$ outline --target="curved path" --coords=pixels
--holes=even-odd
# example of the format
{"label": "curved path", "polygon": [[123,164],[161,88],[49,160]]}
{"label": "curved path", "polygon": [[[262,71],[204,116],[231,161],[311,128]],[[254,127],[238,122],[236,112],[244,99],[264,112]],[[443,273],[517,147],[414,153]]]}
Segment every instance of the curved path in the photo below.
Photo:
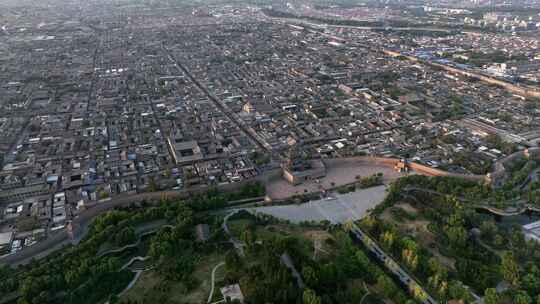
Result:
{"label": "curved path", "polygon": [[222,225],[222,227],[225,232],[228,236],[230,241],[233,245],[239,252],[241,256],[245,255],[243,247],[246,245],[241,241],[236,238],[230,231],[229,227],[228,226],[228,219],[235,215],[241,211],[244,211],[244,209],[236,209],[225,216]]}
{"label": "curved path", "polygon": [[[164,199],[186,198],[193,194],[207,190],[207,186],[183,191],[164,191],[133,194],[123,194],[115,196],[110,201],[96,203],[88,207],[88,209],[82,212],[72,220],[73,234],[69,235],[65,230],[52,234],[48,238],[22,250],[14,254],[6,256],[0,258],[0,263],[6,264],[13,267],[23,264],[27,264],[33,259],[40,259],[60,249],[64,246],[78,244],[85,236],[91,223],[96,216],[113,209],[120,207],[124,207],[145,201],[151,204],[155,204]],[[385,158],[373,157],[356,157],[352,159],[369,163],[389,166],[393,167],[398,160]],[[273,171],[269,171],[245,182],[252,182],[256,181],[265,182],[277,173]],[[239,188],[246,183],[241,182],[233,184],[229,184],[222,190],[229,191]],[[439,174],[444,175],[449,175],[441,171],[437,171],[435,175]],[[433,175],[433,171],[429,174],[421,170],[420,174]]]}
{"label": "curved path", "polygon": [[363,282],[364,289],[366,290],[366,294],[362,297],[359,303],[360,304],[362,304],[365,299],[370,295],[370,292],[365,282]]}
{"label": "curved path", "polygon": [[[128,284],[121,292],[116,295],[119,298],[127,292],[132,288],[133,288],[136,283],[142,274],[145,271],[153,269],[153,265],[144,269],[140,269],[132,270],[135,274],[133,278]],[[125,270],[128,267],[134,262],[137,261],[143,261],[147,260],[151,257],[149,256],[144,257],[139,256],[135,257],[134,257],[129,261],[123,265],[119,271]],[[106,301],[105,304],[109,304],[109,301]]]}
{"label": "curved path", "polygon": [[135,284],[138,280],[144,271],[145,270],[137,270],[133,272],[135,272],[135,276],[134,277],[126,287],[126,288],[116,295],[119,297],[120,297],[130,290]]}
{"label": "curved path", "polygon": [[73,227],[73,237],[70,236],[67,231],[63,230],[53,234],[46,239],[26,248],[15,254],[5,256],[0,258],[0,262],[15,267],[22,264],[27,264],[33,259],[40,259],[60,249],[64,246],[78,244],[84,237],[87,233],[90,225],[95,217],[101,214],[116,208],[127,206],[145,201],[152,203],[157,203],[164,198],[170,198],[181,197],[183,194],[179,192],[169,191],[161,191],[163,192],[143,193],[132,195],[123,195],[116,197],[112,200],[100,203],[84,211],[79,215],[73,219],[72,223]]}
{"label": "curved path", "polygon": [[215,286],[215,277],[217,269],[225,265],[225,263],[223,262],[221,262],[213,268],[211,276],[211,290],[208,299],[207,303],[211,303],[211,301],[213,297]]}
{"label": "curved path", "polygon": [[[522,215],[524,213],[528,212],[528,211],[540,213],[540,208],[535,207],[528,205],[518,210],[514,211],[507,211],[487,205],[482,204],[474,203],[472,201],[460,196],[456,196],[457,199],[463,202],[467,202],[472,203],[472,207],[484,210],[496,215],[505,217]],[[441,196],[445,196],[449,194],[447,194],[428,189],[421,188],[415,187],[409,187],[402,190],[407,192],[412,191],[419,191]]]}
{"label": "curved path", "polygon": [[119,253],[127,249],[137,247],[140,243],[143,237],[153,234],[159,231],[160,229],[165,228],[174,228],[175,226],[167,224],[163,224],[149,231],[147,231],[139,235],[137,241],[134,243],[125,245],[125,246],[118,248],[108,250],[104,252],[98,254],[98,257],[100,257],[111,254],[118,253]]}
{"label": "curved path", "polygon": [[[131,259],[125,264],[121,267],[120,271],[121,271],[127,268],[133,264],[134,262],[139,261],[143,262],[151,258],[150,256],[140,257],[142,256],[136,256]],[[135,269],[135,271],[139,271],[140,270],[144,271],[149,270],[153,268],[153,266],[151,266],[146,268],[140,269]]]}

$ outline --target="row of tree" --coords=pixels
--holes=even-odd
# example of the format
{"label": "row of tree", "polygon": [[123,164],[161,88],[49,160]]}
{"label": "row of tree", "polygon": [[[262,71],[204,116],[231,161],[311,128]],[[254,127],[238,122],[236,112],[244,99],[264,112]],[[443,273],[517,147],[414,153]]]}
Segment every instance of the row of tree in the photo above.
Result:
{"label": "row of tree", "polygon": [[[492,215],[479,213],[475,206],[467,201],[461,202],[456,196],[467,197],[474,193],[478,197],[490,197],[493,192],[489,187],[464,181],[460,182],[450,178],[431,178],[419,176],[401,179],[393,185],[383,207],[378,210],[378,214],[404,200],[418,210],[414,217],[400,216],[400,221],[409,219],[414,220],[420,219],[429,221],[428,228],[436,237],[435,249],[456,261],[453,269],[447,269],[440,264],[427,249],[420,245],[423,241],[406,236],[396,225],[371,217],[362,221],[362,226],[377,239],[385,249],[391,252],[431,290],[433,294],[443,299],[453,298],[471,302],[470,293],[459,287],[460,281],[473,288],[477,294],[485,293],[487,298],[486,303],[506,303],[509,299],[514,303],[535,303],[540,300],[540,246],[535,242],[526,240],[520,226],[516,225],[502,229],[493,219]],[[504,280],[512,286],[508,292],[494,295],[492,289]],[[405,191],[412,188],[436,191],[447,195],[434,195],[426,191]],[[527,163],[520,163],[513,172],[520,172]],[[462,192],[458,194],[454,187],[459,187]],[[523,171],[530,171],[532,165]]]}

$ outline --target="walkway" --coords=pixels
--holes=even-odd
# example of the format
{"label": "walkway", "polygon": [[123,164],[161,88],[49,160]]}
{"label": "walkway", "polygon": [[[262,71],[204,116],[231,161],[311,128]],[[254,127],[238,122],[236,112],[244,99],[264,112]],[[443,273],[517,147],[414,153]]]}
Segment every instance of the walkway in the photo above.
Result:
{"label": "walkway", "polygon": [[207,303],[211,303],[211,301],[213,297],[215,286],[215,277],[217,269],[225,265],[225,263],[223,262],[221,262],[213,268],[211,276],[211,290],[208,299]]}
{"label": "walkway", "polygon": [[[127,249],[137,247],[140,243],[143,237],[153,234],[166,227],[169,228],[175,228],[173,227],[175,226],[164,223],[164,221],[160,221],[160,225],[158,225],[150,230],[144,232],[139,234],[136,242],[131,244],[128,244],[122,247],[118,248],[111,249],[100,253],[98,253],[98,257],[100,257],[111,254],[118,253],[119,253]],[[150,225],[145,226],[148,227],[152,225]]]}
{"label": "walkway", "polygon": [[231,212],[225,216],[222,224],[222,228],[229,238],[229,240],[233,245],[239,252],[241,256],[245,256],[244,248],[245,244],[239,240],[231,233],[229,228],[228,225],[228,220],[233,216],[241,211],[245,210],[243,209],[236,209]]}
{"label": "walkway", "polygon": [[[150,270],[154,268],[154,266],[149,267],[143,269],[139,269],[133,270],[131,271],[135,273],[135,275],[133,278],[128,284],[121,292],[116,295],[119,298],[132,289],[142,274],[144,272]],[[151,257],[147,256],[146,257],[136,256],[138,257],[134,257],[129,261],[122,266],[119,271],[122,271],[129,267],[130,265],[136,261],[144,261],[149,259]],[[108,300],[105,304],[109,304]]]}

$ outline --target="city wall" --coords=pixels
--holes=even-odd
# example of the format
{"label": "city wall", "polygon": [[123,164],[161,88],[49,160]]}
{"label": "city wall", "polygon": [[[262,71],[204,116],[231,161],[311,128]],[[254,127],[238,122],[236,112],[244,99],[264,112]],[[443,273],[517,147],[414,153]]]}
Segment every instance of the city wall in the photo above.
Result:
{"label": "city wall", "polygon": [[[423,174],[431,176],[444,176],[462,178],[474,181],[485,181],[487,176],[483,175],[475,175],[461,174],[449,172],[434,168],[424,165],[412,162],[408,162],[407,164],[410,170]],[[360,157],[354,157],[354,159],[364,162],[392,167],[393,168],[402,161],[401,159],[377,157],[365,156]]]}

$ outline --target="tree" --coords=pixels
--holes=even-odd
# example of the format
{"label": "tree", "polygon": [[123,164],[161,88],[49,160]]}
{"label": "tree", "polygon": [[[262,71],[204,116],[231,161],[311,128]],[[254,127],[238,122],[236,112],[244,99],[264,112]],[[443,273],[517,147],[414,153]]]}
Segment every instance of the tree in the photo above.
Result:
{"label": "tree", "polygon": [[185,204],[181,203],[177,205],[176,212],[176,222],[179,227],[190,225],[193,223],[193,210]]}
{"label": "tree", "polygon": [[246,245],[249,248],[253,245],[255,241],[253,232],[251,230],[247,229],[241,235],[241,239]]}
{"label": "tree", "polygon": [[108,302],[111,304],[119,303],[119,297],[116,295],[110,295],[109,298]]}
{"label": "tree", "polygon": [[115,241],[117,245],[124,245],[135,242],[136,237],[135,232],[133,228],[131,227],[126,227],[121,230],[121,231],[117,233],[115,237]]}
{"label": "tree", "polygon": [[306,289],[303,294],[302,300],[303,298],[303,304],[321,304],[322,302],[320,297],[311,289]]}
{"label": "tree", "polygon": [[502,246],[504,242],[504,238],[499,234],[496,234],[494,237],[493,241],[493,245],[498,246],[496,247],[500,247]]}
{"label": "tree", "polygon": [[539,294],[540,292],[540,278],[533,274],[533,273],[529,273],[523,277],[522,282],[523,288],[530,294]]}
{"label": "tree", "polygon": [[512,301],[516,304],[531,304],[532,302],[532,298],[524,291],[519,290],[514,296],[514,301]]}
{"label": "tree", "polygon": [[463,300],[466,302],[470,301],[471,296],[468,290],[464,287],[462,282],[454,280],[450,282],[449,287],[449,294],[450,298],[458,300]]}
{"label": "tree", "polygon": [[500,300],[499,296],[494,288],[489,288],[485,290],[484,295],[484,303],[487,304],[498,304]]}
{"label": "tree", "polygon": [[302,269],[302,276],[308,286],[315,287],[317,286],[319,282],[317,272],[310,266],[304,266]]}
{"label": "tree", "polygon": [[495,221],[484,221],[480,226],[481,235],[488,240],[493,240],[493,239],[497,233],[498,230],[496,224],[493,222]]}
{"label": "tree", "polygon": [[413,270],[416,270],[418,263],[417,247],[418,247],[415,241],[409,238],[404,238],[402,242],[403,243],[402,258],[405,263]]}
{"label": "tree", "polygon": [[385,296],[389,298],[393,298],[397,292],[398,291],[397,287],[390,277],[384,274],[381,274],[377,279],[377,287],[382,291]]}
{"label": "tree", "polygon": [[504,279],[515,287],[518,287],[520,279],[519,274],[519,267],[515,259],[513,252],[507,251],[503,254],[501,268],[501,273]]}
{"label": "tree", "polygon": [[242,262],[236,251],[232,250],[231,250],[226,253],[225,258],[225,267],[228,273],[229,272],[235,272],[239,271],[242,266]]}
{"label": "tree", "polygon": [[155,192],[159,190],[159,187],[154,177],[152,177],[149,179],[149,183],[147,189],[148,192]]}
{"label": "tree", "polygon": [[395,238],[395,233],[392,231],[386,231],[382,234],[381,239],[382,243],[388,248],[392,248]]}
{"label": "tree", "polygon": [[446,268],[438,262],[436,258],[430,258],[428,262],[429,269],[432,274],[428,279],[428,282],[433,289],[437,291],[438,295],[442,297],[445,297],[448,290],[448,282],[446,281],[448,274],[448,272]]}

